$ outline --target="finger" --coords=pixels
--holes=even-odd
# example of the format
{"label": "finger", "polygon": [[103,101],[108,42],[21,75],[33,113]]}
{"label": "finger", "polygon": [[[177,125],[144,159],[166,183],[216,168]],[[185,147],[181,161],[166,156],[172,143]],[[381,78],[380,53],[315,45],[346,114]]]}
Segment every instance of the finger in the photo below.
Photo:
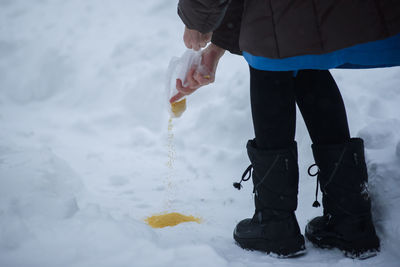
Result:
{"label": "finger", "polygon": [[169,101],[171,104],[178,101],[185,96],[185,95],[179,92],[177,94],[172,97]]}
{"label": "finger", "polygon": [[192,47],[191,43],[185,43],[185,45],[188,49],[192,49]]}
{"label": "finger", "polygon": [[201,44],[200,42],[200,47],[202,48],[206,47],[207,43],[206,42],[202,42]]}
{"label": "finger", "polygon": [[194,75],[196,71],[194,68],[191,68],[188,73],[186,77],[186,81],[188,82],[188,86],[189,88],[193,88],[198,87],[199,83],[194,79]]}
{"label": "finger", "polygon": [[193,50],[198,51],[201,49],[200,44],[197,42],[193,44],[192,47]]}
{"label": "finger", "polygon": [[176,88],[178,91],[179,92],[184,94],[184,93],[186,90],[186,88],[184,87],[181,79],[176,79]]}
{"label": "finger", "polygon": [[192,48],[196,51],[200,50],[200,44],[202,40],[200,39],[202,38],[201,33],[200,33],[196,31],[194,32],[193,33],[191,37],[193,38],[191,38]]}
{"label": "finger", "polygon": [[203,86],[203,85],[207,85],[211,83],[212,82],[211,77],[210,75],[204,75],[198,72],[196,72],[194,76],[194,78],[199,84]]}
{"label": "finger", "polygon": [[187,48],[191,49],[191,36],[189,30],[185,27],[184,33],[183,35],[183,39],[184,43]]}
{"label": "finger", "polygon": [[190,49],[192,48],[191,44],[190,39],[185,36],[184,39],[184,43],[187,48]]}
{"label": "finger", "polygon": [[191,42],[188,38],[184,38],[184,43],[187,48],[190,49],[192,48]]}
{"label": "finger", "polygon": [[205,43],[206,43],[210,42],[212,37],[212,33],[207,33],[209,34],[203,34],[202,39]]}
{"label": "finger", "polygon": [[178,91],[179,92],[183,94],[184,95],[189,95],[195,91],[198,87],[198,86],[194,88],[187,87],[183,86],[182,81],[179,79],[177,79],[176,82],[176,88]]}

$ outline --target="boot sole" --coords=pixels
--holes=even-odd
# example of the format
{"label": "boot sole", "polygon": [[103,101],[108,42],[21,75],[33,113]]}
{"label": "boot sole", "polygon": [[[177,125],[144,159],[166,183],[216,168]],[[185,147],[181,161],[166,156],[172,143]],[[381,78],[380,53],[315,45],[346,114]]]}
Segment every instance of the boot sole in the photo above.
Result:
{"label": "boot sole", "polygon": [[[380,249],[379,245],[379,241],[376,236],[372,236],[361,239],[355,242],[351,242],[343,240],[338,238],[332,237],[322,237],[324,238],[314,236],[306,232],[305,235],[307,239],[317,247],[326,249],[337,248],[343,252],[345,256],[354,259],[364,260],[375,256],[379,253]],[[358,246],[362,243],[362,247]]]}
{"label": "boot sole", "polygon": [[297,236],[292,238],[278,241],[273,241],[265,239],[259,238],[250,239],[246,238],[240,238],[234,235],[234,238],[237,244],[242,248],[248,250],[255,250],[265,252],[269,255],[274,257],[281,258],[288,258],[297,257],[306,253],[304,238],[302,235]]}

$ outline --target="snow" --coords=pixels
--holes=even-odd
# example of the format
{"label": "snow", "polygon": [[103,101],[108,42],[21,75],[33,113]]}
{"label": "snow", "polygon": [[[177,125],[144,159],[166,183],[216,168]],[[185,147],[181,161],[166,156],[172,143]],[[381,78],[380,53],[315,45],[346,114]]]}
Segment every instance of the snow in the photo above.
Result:
{"label": "snow", "polygon": [[[382,244],[382,252],[376,257],[363,261],[347,259],[337,250],[319,250],[307,242],[308,253],[302,257],[284,260],[240,249],[233,243],[232,232],[236,222],[253,214],[252,183],[246,183],[240,193],[232,187],[249,163],[245,149],[246,140],[253,137],[249,98],[247,66],[242,58],[226,54],[219,64],[216,83],[200,90],[188,98],[188,108],[182,117],[173,121],[174,144],[176,152],[172,176],[166,164],[168,160],[168,112],[164,105],[165,75],[170,57],[182,54],[185,50],[182,40],[183,27],[176,13],[176,3],[165,0],[155,0],[138,3],[127,0],[69,0],[0,0],[0,266],[10,267],[19,266],[138,266],[234,266],[399,266],[400,230],[400,133],[400,68],[357,71],[337,70],[333,73],[341,89],[347,109],[352,135],[364,137],[370,181],[369,191],[373,200],[373,216]],[[297,216],[302,230],[311,218],[321,214],[322,210],[311,207],[314,197],[315,181],[306,175],[307,167],[313,163],[308,134],[299,115],[297,138],[299,149],[301,178]],[[144,223],[146,217],[164,211],[174,211],[201,217],[204,223],[185,223],[172,228],[152,229]]]}

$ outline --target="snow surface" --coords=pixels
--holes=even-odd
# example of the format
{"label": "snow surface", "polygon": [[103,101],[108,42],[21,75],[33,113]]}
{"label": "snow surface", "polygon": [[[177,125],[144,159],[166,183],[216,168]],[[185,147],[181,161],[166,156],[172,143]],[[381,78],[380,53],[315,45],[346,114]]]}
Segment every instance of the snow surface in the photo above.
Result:
{"label": "snow surface", "polygon": [[[232,187],[232,182],[238,180],[248,163],[245,148],[246,140],[253,137],[249,103],[248,70],[243,58],[226,54],[220,64],[215,84],[201,90],[188,98],[188,109],[182,117],[174,121],[174,137],[176,157],[172,176],[166,165],[168,158],[168,114],[163,96],[166,70],[170,58],[183,52],[182,34],[183,26],[176,14],[176,2],[168,0],[137,1],[125,0],[29,0],[0,0],[0,267],[107,266],[182,266],[235,267],[252,266],[400,266],[400,145],[400,68],[360,71],[333,71],[346,102],[352,135],[364,137],[370,177],[369,189],[373,199],[373,215],[382,243],[382,252],[376,257],[363,261],[346,259],[339,250],[320,250],[307,243],[308,252],[304,257],[283,260],[240,249],[233,243],[232,232],[236,222],[253,214],[252,183],[246,183],[240,193]],[[316,181],[306,176],[306,168],[313,162],[309,139],[303,121],[299,118],[297,134],[300,157],[300,190],[297,214],[302,230],[308,221],[323,211],[311,207]],[[175,211],[202,217],[203,224],[187,223],[172,228],[152,229],[143,222],[146,217],[162,211]]]}

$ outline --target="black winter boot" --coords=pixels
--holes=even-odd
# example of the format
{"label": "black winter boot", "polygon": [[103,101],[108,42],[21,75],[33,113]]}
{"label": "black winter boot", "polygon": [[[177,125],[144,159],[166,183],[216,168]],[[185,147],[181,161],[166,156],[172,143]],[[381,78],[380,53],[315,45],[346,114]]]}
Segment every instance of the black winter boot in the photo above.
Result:
{"label": "black winter boot", "polygon": [[[252,165],[248,168],[243,176],[253,168],[252,180],[254,185],[255,213],[253,218],[245,219],[238,223],[233,234],[235,241],[243,248],[253,250],[258,250],[273,254],[279,257],[288,257],[298,255],[305,252],[304,238],[301,234],[294,212],[297,207],[298,179],[297,150],[295,142],[290,149],[270,151],[257,149],[254,141],[250,140],[247,144],[247,150]],[[240,189],[240,183],[235,183],[234,186]]]}
{"label": "black winter boot", "polygon": [[335,247],[345,252],[347,257],[364,259],[376,255],[380,247],[380,241],[376,234],[371,215],[371,203],[368,192],[368,177],[365,160],[363,143],[362,139],[354,138],[345,144],[339,145],[313,145],[312,147],[315,160],[319,168],[318,179],[323,196],[323,216],[317,217],[310,221],[307,225],[305,231],[305,235],[314,245],[325,248]]}

